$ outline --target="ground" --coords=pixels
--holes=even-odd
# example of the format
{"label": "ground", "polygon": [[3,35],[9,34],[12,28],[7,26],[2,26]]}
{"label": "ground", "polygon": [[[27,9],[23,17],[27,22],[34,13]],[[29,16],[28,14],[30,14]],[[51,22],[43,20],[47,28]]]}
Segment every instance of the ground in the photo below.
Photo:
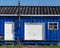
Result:
{"label": "ground", "polygon": [[60,45],[1,45],[0,48],[60,48]]}

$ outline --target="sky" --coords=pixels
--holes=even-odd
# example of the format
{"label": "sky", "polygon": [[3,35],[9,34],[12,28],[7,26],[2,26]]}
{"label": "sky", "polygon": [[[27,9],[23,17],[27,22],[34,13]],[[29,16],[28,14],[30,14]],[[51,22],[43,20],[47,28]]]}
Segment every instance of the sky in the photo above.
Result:
{"label": "sky", "polygon": [[[26,5],[31,6],[60,6],[60,0],[22,0],[20,1],[22,6],[28,6]],[[17,6],[18,4],[18,0],[0,0],[0,6]]]}

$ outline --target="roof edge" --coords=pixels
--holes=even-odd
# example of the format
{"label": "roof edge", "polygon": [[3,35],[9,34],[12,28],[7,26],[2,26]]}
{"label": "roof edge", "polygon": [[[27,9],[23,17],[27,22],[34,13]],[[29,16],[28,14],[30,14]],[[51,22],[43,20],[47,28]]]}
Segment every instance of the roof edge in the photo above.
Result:
{"label": "roof edge", "polygon": [[[60,14],[58,15],[51,15],[53,14],[49,15],[33,15],[27,14],[29,15],[24,14],[20,14],[20,16],[60,16]],[[18,14],[0,14],[0,16],[18,16]]]}

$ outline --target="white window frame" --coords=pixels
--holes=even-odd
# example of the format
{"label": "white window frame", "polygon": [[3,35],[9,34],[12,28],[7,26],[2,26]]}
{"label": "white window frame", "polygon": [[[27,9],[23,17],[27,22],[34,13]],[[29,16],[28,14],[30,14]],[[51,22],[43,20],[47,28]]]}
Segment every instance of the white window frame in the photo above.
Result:
{"label": "white window frame", "polygon": [[[58,30],[58,22],[48,22],[48,30]],[[57,29],[49,29],[49,23],[57,23]]]}

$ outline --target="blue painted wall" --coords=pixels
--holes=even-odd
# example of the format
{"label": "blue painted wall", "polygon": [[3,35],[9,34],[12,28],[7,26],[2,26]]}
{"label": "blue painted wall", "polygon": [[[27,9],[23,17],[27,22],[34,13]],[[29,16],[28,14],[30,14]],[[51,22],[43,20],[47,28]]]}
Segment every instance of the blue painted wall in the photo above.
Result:
{"label": "blue painted wall", "polygon": [[[44,22],[45,24],[45,28],[44,26],[45,29],[45,33],[44,31],[45,35],[44,38],[45,36],[45,40],[60,40],[60,17],[56,16],[57,17],[51,17],[47,16],[43,17],[37,17],[39,16],[35,17],[22,17],[21,15],[20,20],[20,28],[18,28],[18,17],[16,16],[9,16],[11,17],[6,16],[4,17],[0,16],[0,35],[3,35],[4,37],[4,22],[14,22],[15,24],[14,28],[15,26],[15,34],[14,32],[15,36],[15,40],[17,37],[21,40],[24,40],[24,23],[27,22],[37,22],[35,23],[40,22],[40,23]],[[48,30],[48,22],[58,22],[58,30]],[[57,44],[59,42],[22,42],[22,44]]]}
{"label": "blue painted wall", "polygon": [[[44,38],[45,36],[45,40],[60,40],[60,17],[55,17],[51,16],[53,17],[46,16],[44,17],[21,17],[21,18],[20,22],[21,20],[20,24],[21,22],[20,26],[21,25],[20,29],[22,30],[20,30],[23,35],[24,35],[24,23],[27,22],[37,22],[35,23],[39,22],[42,23],[42,21],[45,25],[44,29],[45,27],[45,33],[44,31],[45,35]],[[58,22],[58,30],[48,30],[48,22]],[[25,44],[57,44],[57,42],[22,42]],[[22,36],[23,38],[24,41],[24,36]]]}
{"label": "blue painted wall", "polygon": [[[15,29],[14,35],[15,33],[15,38],[16,40],[17,36],[19,37],[20,33],[20,29],[16,29],[18,28],[18,17],[12,17],[14,16],[10,17],[6,16],[4,17],[0,16],[0,35],[3,35],[4,37],[4,23],[7,22],[14,22],[15,24],[14,28],[15,26],[14,30]],[[1,45],[1,41],[0,43]],[[17,33],[16,34],[16,32],[17,32]],[[18,34],[19,35],[17,35],[17,34]]]}

